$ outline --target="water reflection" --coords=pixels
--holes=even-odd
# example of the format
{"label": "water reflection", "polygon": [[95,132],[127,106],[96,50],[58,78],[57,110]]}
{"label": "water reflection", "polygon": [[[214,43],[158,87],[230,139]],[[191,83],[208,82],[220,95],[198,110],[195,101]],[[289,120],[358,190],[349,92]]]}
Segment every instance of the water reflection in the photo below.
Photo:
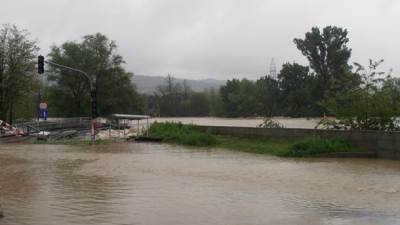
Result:
{"label": "water reflection", "polygon": [[199,149],[160,144],[148,144],[123,143],[114,145],[92,147],[39,145],[0,145],[0,201],[7,216],[0,220],[0,224],[308,224],[400,224],[400,204],[400,165],[398,161],[333,159],[286,159],[214,149]]}

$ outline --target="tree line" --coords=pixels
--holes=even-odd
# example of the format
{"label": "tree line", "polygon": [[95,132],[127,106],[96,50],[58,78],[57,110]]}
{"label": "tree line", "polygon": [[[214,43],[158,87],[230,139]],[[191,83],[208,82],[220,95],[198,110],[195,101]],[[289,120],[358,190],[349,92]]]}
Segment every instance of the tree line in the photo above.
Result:
{"label": "tree line", "polygon": [[[173,84],[173,78],[167,77],[166,82],[154,96],[150,96],[146,98],[151,99],[149,112],[163,116],[185,116],[196,115],[196,111],[190,111],[188,106],[204,105],[201,115],[232,117],[252,117],[256,116],[269,117],[277,116],[300,117],[312,117],[335,116],[338,120],[322,121],[322,126],[345,129],[377,129],[390,130],[399,129],[399,122],[397,118],[400,113],[400,79],[392,77],[390,72],[383,72],[378,69],[383,60],[376,61],[369,60],[367,67],[357,63],[350,64],[352,50],[348,45],[348,30],[333,26],[328,26],[322,29],[315,27],[302,38],[295,38],[294,43],[297,48],[309,61],[309,66],[301,65],[295,62],[283,64],[276,78],[266,75],[254,81],[246,79],[230,79],[218,90],[208,90],[202,93],[195,93],[196,98],[190,98],[191,93],[188,88],[181,88],[186,85]],[[208,114],[206,109],[208,105]]]}
{"label": "tree line", "polygon": [[[49,65],[46,68],[45,76],[37,74],[37,58],[39,51],[37,41],[30,39],[28,31],[19,29],[14,25],[2,25],[0,29],[0,119],[12,123],[17,119],[30,119],[38,117],[38,106],[40,102],[47,102],[51,117],[77,117],[90,115],[90,92],[88,79],[73,71]],[[110,40],[103,34],[97,33],[96,34],[83,36],[82,41],[68,41],[59,46],[51,46],[50,52],[45,58],[53,62],[85,71],[95,81],[94,86],[97,92],[98,102],[97,106],[101,116],[105,116],[115,112],[126,113],[133,113],[144,112],[144,98],[137,93],[135,85],[131,81],[133,74],[125,70],[123,66],[124,62],[122,56],[117,53],[117,46],[115,42]]]}
{"label": "tree line", "polygon": [[[139,94],[131,80],[133,73],[125,70],[123,57],[117,53],[117,44],[100,33],[83,36],[80,41],[68,41],[58,46],[53,46],[46,58],[54,62],[79,69],[88,73],[95,82],[97,93],[99,116],[106,116],[112,113],[143,113],[155,116],[207,116],[244,117],[263,116],[318,117],[326,115],[338,117],[336,121],[324,121],[324,126],[360,129],[380,129],[393,130],[397,123],[396,119],[399,114],[400,96],[400,81],[389,73],[380,72],[378,66],[382,61],[375,62],[371,60],[367,66],[350,62],[352,50],[349,45],[348,30],[339,27],[329,26],[323,28],[314,27],[302,37],[293,39],[295,47],[309,60],[309,65],[302,65],[295,62],[283,64],[276,79],[266,74],[255,81],[246,79],[231,79],[218,89],[210,89],[199,92],[193,91],[186,81],[179,83],[169,74],[166,78],[164,84],[159,86],[153,94]],[[37,106],[40,101],[48,102],[50,115],[54,117],[90,116],[89,85],[87,79],[71,71],[47,65],[45,77],[41,77],[34,71],[39,49],[35,40],[29,39],[29,33],[12,25],[3,25],[0,30],[0,119],[11,122],[16,118],[35,118],[37,114]]]}

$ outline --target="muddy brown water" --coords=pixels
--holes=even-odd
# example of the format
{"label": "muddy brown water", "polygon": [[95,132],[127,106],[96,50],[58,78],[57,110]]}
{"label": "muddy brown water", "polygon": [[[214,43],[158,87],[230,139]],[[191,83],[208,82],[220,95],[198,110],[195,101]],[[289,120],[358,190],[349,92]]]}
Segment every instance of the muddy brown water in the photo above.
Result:
{"label": "muddy brown water", "polygon": [[[245,127],[256,127],[263,123],[263,118],[232,118],[210,117],[161,117],[159,118],[151,118],[150,122],[158,121],[159,122],[163,122],[167,121],[174,122],[181,122],[187,124],[193,124],[211,126],[222,126]],[[294,128],[313,129],[317,125],[321,118],[298,118],[278,117],[274,117],[273,120],[280,123],[282,125],[287,128]],[[143,120],[141,124],[145,125],[146,122]]]}
{"label": "muddy brown water", "polygon": [[27,145],[0,145],[0,203],[5,216],[0,221],[0,225],[47,224],[65,225],[70,224],[92,225],[105,224],[136,225],[169,224],[173,225],[186,224],[238,224],[294,224],[298,225],[329,224],[391,225],[400,224],[400,161],[353,159],[288,159],[216,149],[190,148],[165,144],[133,143],[121,143],[101,146]]}

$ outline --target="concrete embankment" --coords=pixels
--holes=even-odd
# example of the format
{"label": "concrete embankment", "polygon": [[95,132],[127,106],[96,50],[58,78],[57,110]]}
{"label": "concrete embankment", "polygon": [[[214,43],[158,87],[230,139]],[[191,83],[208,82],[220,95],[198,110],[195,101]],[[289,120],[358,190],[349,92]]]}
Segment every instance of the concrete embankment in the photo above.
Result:
{"label": "concrete embankment", "polygon": [[352,131],[330,130],[304,129],[274,128],[262,128],[240,127],[209,126],[198,126],[203,130],[216,134],[237,136],[244,137],[259,137],[282,138],[293,138],[316,137],[338,139],[346,140],[356,146],[362,147],[374,153],[376,157],[388,159],[400,159],[400,132],[363,131]]}

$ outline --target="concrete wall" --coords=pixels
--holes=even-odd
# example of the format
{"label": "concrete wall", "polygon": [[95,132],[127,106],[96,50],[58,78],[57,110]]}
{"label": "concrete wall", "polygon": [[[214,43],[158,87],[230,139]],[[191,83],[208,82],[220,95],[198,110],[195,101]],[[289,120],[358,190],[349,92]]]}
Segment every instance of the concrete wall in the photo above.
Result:
{"label": "concrete wall", "polygon": [[376,153],[377,157],[391,159],[400,159],[400,132],[391,132],[369,131],[350,131],[328,130],[300,129],[277,128],[277,129],[262,128],[240,127],[205,126],[198,126],[203,130],[218,134],[247,137],[263,137],[286,138],[299,138],[317,136],[315,137],[330,138],[337,138],[350,141],[353,145],[363,147]]}

